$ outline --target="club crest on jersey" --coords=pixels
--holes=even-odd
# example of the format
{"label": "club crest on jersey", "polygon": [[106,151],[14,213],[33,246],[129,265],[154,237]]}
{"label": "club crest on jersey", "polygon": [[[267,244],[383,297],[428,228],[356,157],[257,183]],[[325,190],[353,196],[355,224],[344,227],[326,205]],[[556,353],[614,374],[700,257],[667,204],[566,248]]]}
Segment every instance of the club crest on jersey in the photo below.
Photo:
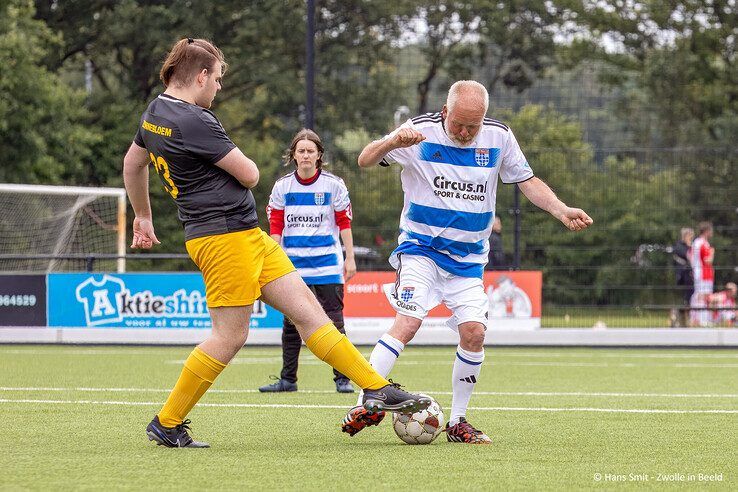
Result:
{"label": "club crest on jersey", "polygon": [[490,154],[489,149],[477,148],[475,151],[475,160],[476,164],[482,167],[489,165],[490,159]]}
{"label": "club crest on jersey", "polygon": [[315,193],[315,197],[314,195],[316,205],[323,205],[325,202],[325,193],[321,192]]}
{"label": "club crest on jersey", "polygon": [[414,294],[415,287],[409,286],[411,287],[404,287],[401,292],[400,296],[401,300],[405,302],[409,302],[412,298]]}

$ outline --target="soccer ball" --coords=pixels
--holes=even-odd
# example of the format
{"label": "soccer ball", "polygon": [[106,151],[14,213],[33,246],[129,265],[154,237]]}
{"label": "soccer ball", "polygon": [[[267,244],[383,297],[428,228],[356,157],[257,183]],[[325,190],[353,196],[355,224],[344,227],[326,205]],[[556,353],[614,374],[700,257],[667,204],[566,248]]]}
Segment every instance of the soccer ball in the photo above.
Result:
{"label": "soccer ball", "polygon": [[393,427],[395,432],[400,439],[406,443],[411,444],[430,444],[443,430],[445,421],[442,409],[436,400],[432,398],[432,403],[428,408],[410,415],[406,414],[393,413]]}

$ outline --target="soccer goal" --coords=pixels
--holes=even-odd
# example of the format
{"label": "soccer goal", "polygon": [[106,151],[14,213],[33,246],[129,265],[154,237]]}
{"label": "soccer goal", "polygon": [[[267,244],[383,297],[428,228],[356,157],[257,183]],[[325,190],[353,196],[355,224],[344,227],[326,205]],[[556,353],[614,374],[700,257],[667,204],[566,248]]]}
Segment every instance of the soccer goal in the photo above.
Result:
{"label": "soccer goal", "polygon": [[104,188],[9,184],[0,184],[0,271],[11,272],[44,272],[85,270],[89,258],[95,255],[107,255],[107,259],[95,264],[96,269],[114,269],[120,272],[125,272],[125,259],[114,256],[124,256],[126,249],[126,194],[123,188]]}

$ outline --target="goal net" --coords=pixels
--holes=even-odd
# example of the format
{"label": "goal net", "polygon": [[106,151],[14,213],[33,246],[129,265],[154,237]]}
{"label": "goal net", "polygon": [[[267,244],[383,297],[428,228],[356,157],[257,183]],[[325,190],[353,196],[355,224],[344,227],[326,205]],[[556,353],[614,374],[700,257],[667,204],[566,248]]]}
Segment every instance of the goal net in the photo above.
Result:
{"label": "goal net", "polygon": [[0,271],[13,272],[83,271],[88,269],[91,256],[106,255],[108,259],[95,259],[94,270],[125,271],[125,259],[113,257],[125,255],[126,239],[126,199],[125,190],[121,188],[96,188],[8,184],[0,184]]}

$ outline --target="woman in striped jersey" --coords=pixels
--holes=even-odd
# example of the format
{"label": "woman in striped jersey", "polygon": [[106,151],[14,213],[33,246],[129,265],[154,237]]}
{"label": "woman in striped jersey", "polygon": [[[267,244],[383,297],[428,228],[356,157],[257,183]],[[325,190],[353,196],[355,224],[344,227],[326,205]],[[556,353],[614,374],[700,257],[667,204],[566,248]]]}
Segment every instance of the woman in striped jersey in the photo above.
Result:
{"label": "woman in striped jersey", "polygon": [[[351,226],[352,213],[348,191],[342,179],[324,170],[323,165],[324,147],[318,134],[308,129],[302,129],[293,138],[291,144],[284,157],[286,166],[294,166],[294,170],[276,182],[272,191],[267,211],[269,217],[271,237],[284,248],[290,259],[333,323],[341,333],[345,333],[343,314],[344,283],[356,273]],[[282,334],[283,364],[280,377],[274,383],[258,388],[262,392],[297,391],[297,372],[301,341],[300,335],[291,320],[285,315]],[[334,369],[334,379],[337,392],[352,393],[354,389],[346,376]],[[341,243],[345,246],[346,256],[344,260]]]}

